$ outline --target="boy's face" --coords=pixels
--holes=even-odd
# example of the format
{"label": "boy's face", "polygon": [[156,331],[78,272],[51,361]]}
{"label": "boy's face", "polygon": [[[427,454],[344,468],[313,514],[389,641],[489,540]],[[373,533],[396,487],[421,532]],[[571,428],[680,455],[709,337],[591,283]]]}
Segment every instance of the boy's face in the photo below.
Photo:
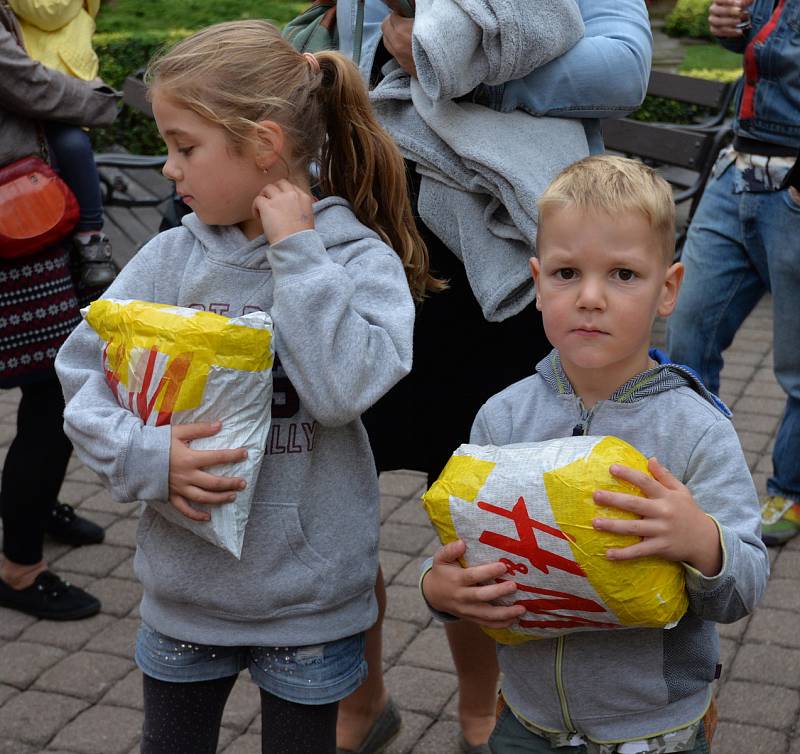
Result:
{"label": "boy's face", "polygon": [[536,288],[536,303],[543,316],[544,329],[549,340],[559,351],[567,376],[591,377],[594,370],[602,370],[600,382],[618,386],[647,367],[652,324],[656,315],[667,316],[673,311],[683,272],[681,264],[666,264],[659,240],[643,214],[633,211],[613,217],[601,212],[585,212],[570,206],[547,211],[538,242],[538,257],[530,261]]}

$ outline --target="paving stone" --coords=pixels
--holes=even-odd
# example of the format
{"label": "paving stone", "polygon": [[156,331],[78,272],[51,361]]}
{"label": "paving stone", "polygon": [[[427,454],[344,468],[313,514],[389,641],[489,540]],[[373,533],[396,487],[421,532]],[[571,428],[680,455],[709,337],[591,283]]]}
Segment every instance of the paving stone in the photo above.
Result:
{"label": "paving stone", "polygon": [[128,659],[133,657],[137,632],[140,624],[140,620],[128,618],[114,620],[109,617],[109,622],[104,629],[92,637],[85,647],[88,651],[116,655]]}
{"label": "paving stone", "polygon": [[0,707],[10,698],[19,692],[16,688],[4,684],[0,684]]}
{"label": "paving stone", "polygon": [[63,729],[51,743],[51,747],[60,747],[85,754],[127,754],[140,738],[143,717],[141,712],[121,707],[98,705],[88,709]]}
{"label": "paving stone", "polygon": [[67,570],[86,574],[97,577],[106,575],[123,561],[131,555],[131,549],[123,547],[101,544],[73,549],[53,564],[56,571]]}
{"label": "paving stone", "polygon": [[380,545],[382,549],[414,555],[420,553],[430,541],[431,535],[431,526],[417,526],[388,522],[381,527],[381,540]]}
{"label": "paving stone", "polygon": [[0,666],[2,673],[1,681],[20,689],[26,689],[43,672],[60,661],[66,654],[63,650],[50,646],[19,641],[12,641],[0,647]]}
{"label": "paving stone", "polygon": [[756,467],[756,471],[771,475],[773,470],[773,464],[772,459],[770,454],[764,454],[759,460]]}
{"label": "paving stone", "polygon": [[773,378],[768,382],[760,381],[756,380],[747,384],[743,392],[744,395],[761,396],[778,399],[786,401],[786,393]]}
{"label": "paving stone", "polygon": [[239,732],[225,726],[221,726],[218,741],[218,751],[223,750],[228,746],[232,744],[232,742],[238,738]]}
{"label": "paving stone", "polygon": [[412,749],[413,754],[460,754],[459,737],[460,729],[458,723],[450,721],[437,721],[428,729],[422,738]]}
{"label": "paving stone", "polygon": [[399,664],[409,665],[434,669],[452,673],[454,667],[445,631],[439,626],[431,625],[417,635],[399,658]]}
{"label": "paving stone", "polygon": [[780,551],[772,573],[775,578],[800,579],[800,552],[783,549]]}
{"label": "paving stone", "polygon": [[750,620],[749,616],[731,624],[718,624],[718,630],[720,637],[738,640],[744,633]]}
{"label": "paving stone", "polygon": [[431,527],[431,522],[420,500],[418,499],[411,499],[401,505],[389,518],[390,522],[402,523],[421,526]]}
{"label": "paving stone", "polygon": [[4,423],[0,423],[0,444],[8,446],[16,435],[17,429],[15,424],[3,422]]}
{"label": "paving stone", "polygon": [[749,351],[744,351],[731,349],[723,353],[725,366],[722,371],[724,374],[728,365],[736,364],[755,365],[760,365],[764,358],[762,354]]}
{"label": "paving stone", "polygon": [[393,584],[387,587],[387,601],[386,616],[415,623],[421,627],[427,625],[431,619],[431,614],[428,608],[416,587],[409,587]]}
{"label": "paving stone", "polygon": [[736,410],[746,412],[770,415],[776,417],[782,416],[784,409],[785,401],[780,399],[754,396],[744,396],[736,402]]}
{"label": "paving stone", "polygon": [[399,572],[406,566],[411,559],[409,555],[394,552],[386,550],[381,550],[379,554],[381,569],[383,574],[384,582],[387,584],[391,583]]}
{"label": "paving stone", "polygon": [[134,557],[131,555],[112,571],[110,575],[114,577],[129,580],[137,580],[133,570],[133,563]]}
{"label": "paving stone", "polygon": [[402,723],[400,731],[398,735],[386,750],[385,754],[407,754],[412,751],[415,743],[423,736],[425,732],[434,721],[428,716],[407,711],[402,711]]}
{"label": "paving stone", "polygon": [[7,640],[12,640],[17,638],[28,627],[37,621],[35,617],[24,614],[18,611],[0,607],[0,639]]}
{"label": "paving stone", "polygon": [[46,562],[53,563],[72,549],[72,547],[63,543],[57,542],[48,536],[46,536],[43,545],[43,556]]}
{"label": "paving stone", "polygon": [[386,673],[385,681],[390,694],[401,709],[429,715],[437,715],[450,698],[457,688],[457,680],[455,674],[400,665],[396,665]]}
{"label": "paving stone", "polygon": [[747,640],[765,643],[773,643],[792,648],[800,648],[800,632],[798,628],[800,621],[797,614],[790,611],[778,610],[770,608],[760,608],[753,615],[745,635]]}
{"label": "paving stone", "polygon": [[721,382],[733,380],[741,381],[745,382],[751,380],[756,370],[756,365],[751,365],[741,364],[726,361],[723,369],[721,373]]}
{"label": "paving stone", "polygon": [[100,485],[102,483],[99,476],[83,464],[71,471],[68,470],[67,479],[70,481],[76,481],[96,484]]}
{"label": "paving stone", "polygon": [[100,614],[78,621],[38,621],[25,630],[19,639],[23,641],[54,646],[70,651],[76,651],[85,645],[94,635],[102,630],[112,619],[108,616]]}
{"label": "paving stone", "polygon": [[248,673],[244,672],[239,677],[232,691],[224,711],[222,723],[240,733],[244,732],[255,718],[260,714],[260,696],[258,688],[250,678]]}
{"label": "paving stone", "polygon": [[262,749],[261,744],[261,736],[249,734],[237,737],[229,746],[223,750],[225,754],[261,754]]}
{"label": "paving stone", "polygon": [[118,617],[126,615],[140,602],[142,593],[141,585],[137,582],[109,577],[93,581],[88,590],[101,601],[102,611]]}
{"label": "paving stone", "polygon": [[777,730],[787,728],[793,724],[800,708],[800,695],[797,691],[777,686],[740,681],[730,680],[721,689],[718,699],[720,718],[734,722],[757,725],[764,725]]}
{"label": "paving stone", "polygon": [[136,532],[138,525],[138,519],[126,518],[118,519],[106,529],[105,543],[111,545],[121,545],[129,547],[135,542]]}
{"label": "paving stone", "polygon": [[744,430],[748,430],[761,433],[771,434],[775,432],[780,421],[779,417],[737,411],[733,418],[733,422],[738,431]]}
{"label": "paving stone", "polygon": [[739,649],[739,644],[734,640],[720,637],[720,663],[722,666],[722,679],[725,680],[730,674],[731,667]]}
{"label": "paving stone", "polygon": [[70,655],[41,675],[34,686],[39,690],[51,691],[75,696],[95,702],[102,696],[118,681],[130,672],[133,667],[132,661],[106,654],[82,651]]}
{"label": "paving stone", "polygon": [[740,442],[744,450],[760,453],[765,449],[770,439],[770,435],[747,431],[743,431],[739,430],[739,436]]}
{"label": "paving stone", "polygon": [[380,517],[381,523],[387,520],[396,509],[404,502],[404,498],[396,496],[384,495],[380,495]]}
{"label": "paving stone", "polygon": [[[65,480],[59,492],[59,501],[73,506],[77,506],[87,499],[97,494],[102,488],[99,484],[70,480]],[[82,510],[81,515],[86,515],[87,511]]]}
{"label": "paving stone", "polygon": [[379,478],[380,493],[405,498],[420,494],[426,485],[426,479],[425,475],[419,472],[396,472],[392,473],[382,473]]}
{"label": "paving stone", "polygon": [[722,720],[716,730],[713,742],[713,752],[721,754],[778,754],[786,750],[787,742],[786,736],[781,733],[761,727],[734,723]]}
{"label": "paving stone", "polygon": [[39,751],[38,748],[33,747],[23,743],[23,742],[6,738],[0,738],[0,754],[34,754]]}
{"label": "paving stone", "polygon": [[[84,573],[73,572],[59,568],[57,571],[58,576],[67,582],[83,589],[86,589],[95,579],[94,577],[88,574]],[[45,557],[47,557],[47,550],[45,547]]]}
{"label": "paving stone", "polygon": [[44,745],[66,724],[88,706],[85,701],[62,695],[35,691],[25,691],[9,700],[0,710],[0,729],[4,736],[31,744]]}
{"label": "paving stone", "polygon": [[731,669],[730,678],[757,682],[796,689],[800,689],[800,649],[793,649],[767,644],[744,643],[739,649]]}
{"label": "paving stone", "polygon": [[797,588],[797,576],[793,579],[789,578],[783,579],[777,576],[773,572],[767,585],[767,589],[761,602],[761,607],[775,607],[785,610],[794,610],[800,614],[800,589]]}
{"label": "paving stone", "polygon": [[428,555],[423,555],[412,558],[400,572],[396,576],[394,582],[406,586],[418,587],[422,564],[427,559]]}
{"label": "paving stone", "polygon": [[384,665],[390,664],[394,664],[398,656],[403,652],[413,639],[420,629],[417,625],[401,620],[394,620],[390,618],[385,618],[383,623],[382,642],[382,650]]}
{"label": "paving stone", "polygon": [[115,684],[111,688],[101,699],[102,704],[113,706],[126,707],[139,710],[143,710],[143,696],[142,673],[137,667]]}
{"label": "paving stone", "polygon": [[95,493],[83,500],[81,507],[82,511],[92,510],[127,518],[134,509],[138,509],[138,505],[130,503],[120,503],[113,500],[107,489],[102,486],[99,490],[95,490]]}

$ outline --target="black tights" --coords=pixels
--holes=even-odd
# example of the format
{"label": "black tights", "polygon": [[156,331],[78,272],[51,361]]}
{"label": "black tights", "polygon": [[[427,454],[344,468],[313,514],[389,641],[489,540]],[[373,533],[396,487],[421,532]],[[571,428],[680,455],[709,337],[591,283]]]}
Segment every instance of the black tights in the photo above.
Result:
{"label": "black tights", "polygon": [[54,371],[49,379],[21,387],[22,394],[17,415],[17,433],[8,450],[2,472],[2,489],[0,493],[3,527],[3,553],[9,560],[22,565],[34,565],[42,559],[45,521],[56,500],[64,479],[72,447],[63,430],[64,398]]}
{"label": "black tights", "polygon": [[[233,676],[216,680],[181,683],[163,682],[144,675],[144,724],[141,746],[141,754],[216,754],[222,716],[225,704],[237,678]],[[307,705],[290,702],[260,690],[262,722],[262,754],[335,754],[336,725],[338,702],[321,705]]]}

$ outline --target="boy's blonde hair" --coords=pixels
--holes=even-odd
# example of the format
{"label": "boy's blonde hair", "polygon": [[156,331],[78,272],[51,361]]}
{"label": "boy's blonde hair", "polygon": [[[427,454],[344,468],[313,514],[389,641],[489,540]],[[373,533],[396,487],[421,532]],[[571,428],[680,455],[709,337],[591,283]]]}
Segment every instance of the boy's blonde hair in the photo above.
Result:
{"label": "boy's blonde hair", "polygon": [[600,211],[613,217],[621,213],[634,211],[642,213],[647,219],[653,233],[663,251],[665,262],[672,263],[675,253],[675,206],[670,185],[651,168],[636,160],[612,155],[597,155],[582,159],[568,166],[550,183],[538,200],[539,218],[539,233],[546,222],[546,216],[549,210],[571,207],[584,211]]}
{"label": "boy's blonde hair", "polygon": [[443,283],[429,275],[427,249],[416,228],[408,196],[404,161],[397,147],[372,114],[365,85],[355,64],[335,51],[316,53],[316,64],[295,50],[272,24],[257,19],[221,23],[205,28],[157,55],[149,64],[145,77],[151,91],[156,90],[177,104],[226,129],[232,146],[237,150],[255,133],[261,120],[277,121],[288,136],[295,168],[319,164],[319,185],[324,195],[339,195],[349,200],[358,219],[381,236],[401,257],[413,296],[421,300],[427,291],[444,287]]}

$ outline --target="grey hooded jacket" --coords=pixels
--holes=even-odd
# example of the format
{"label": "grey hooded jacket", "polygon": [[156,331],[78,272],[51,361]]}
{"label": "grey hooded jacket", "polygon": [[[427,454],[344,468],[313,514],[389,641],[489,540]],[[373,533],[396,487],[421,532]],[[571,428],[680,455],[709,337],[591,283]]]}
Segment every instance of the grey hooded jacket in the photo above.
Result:
{"label": "grey hooded jacket", "polygon": [[286,646],[316,644],[355,634],[373,625],[377,614],[373,585],[378,566],[379,493],[373,459],[360,414],[410,370],[414,308],[400,258],[369,229],[359,223],[345,200],[333,196],[314,203],[316,229],[297,233],[269,248],[263,236],[249,242],[236,227],[206,226],[193,214],[183,219],[183,226],[161,234],[139,251],[108,290],[108,298],[144,300],[204,309],[233,317],[257,309],[269,311],[274,321],[276,360],[271,430],[255,492],[240,561],[156,513],[168,498],[170,427],[143,426],[139,419],[116,403],[101,369],[101,340],[86,323],[81,324],[63,346],[55,363],[66,396],[65,428],[81,459],[104,479],[117,501],[146,501],[138,532],[134,568],[145,589],[140,612],[145,623],[167,635],[203,644]]}
{"label": "grey hooded jacket", "polygon": [[595,742],[638,740],[687,726],[703,716],[708,704],[719,658],[719,641],[715,622],[731,623],[753,611],[765,588],[769,569],[767,554],[761,541],[758,499],[738,438],[724,407],[687,368],[664,363],[633,378],[587,412],[572,389],[555,350],[537,365],[537,373],[491,398],[479,412],[473,426],[470,443],[499,445],[555,439],[573,434],[614,435],[637,447],[647,457],[654,456],[688,487],[700,507],[718,522],[723,550],[723,564],[720,573],[710,578],[685,565],[689,610],[676,627],[669,629],[633,629],[577,633],[550,640],[533,640],[517,646],[498,645],[498,658],[503,675],[502,693],[514,713],[546,731],[574,731]]}

